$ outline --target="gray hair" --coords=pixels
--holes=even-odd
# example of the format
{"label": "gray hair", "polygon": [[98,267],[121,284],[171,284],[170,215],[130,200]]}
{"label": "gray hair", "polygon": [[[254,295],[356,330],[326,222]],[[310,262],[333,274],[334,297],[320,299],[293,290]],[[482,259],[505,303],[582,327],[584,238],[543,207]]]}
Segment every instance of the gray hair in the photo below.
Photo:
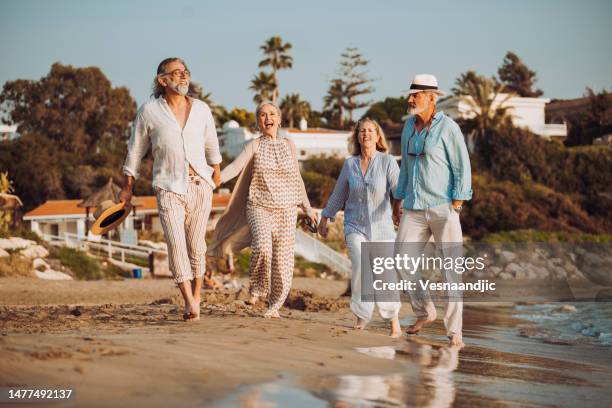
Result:
{"label": "gray hair", "polygon": [[433,103],[436,104],[438,100],[439,96],[439,94],[435,92],[431,92],[425,91],[426,92],[429,94],[433,94],[434,98],[433,99]]}
{"label": "gray hair", "polygon": [[256,124],[257,128],[258,128],[257,119],[258,118],[260,113],[264,106],[269,105],[274,107],[279,117],[279,124],[282,123],[282,112],[278,105],[275,103],[269,100],[265,100],[258,104],[258,105],[255,112]]}
{"label": "gray hair", "polygon": [[[181,62],[187,71],[188,69],[187,65],[183,59],[176,57],[170,57],[172,58],[167,58],[160,62],[157,68],[156,75],[153,80],[152,87],[152,92],[151,96],[155,98],[162,96],[165,92],[165,88],[159,83],[158,78],[167,72],[165,70],[167,65],[173,62]],[[190,77],[189,85],[189,89],[187,95],[193,97],[198,95],[199,87],[198,85],[192,82]]]}

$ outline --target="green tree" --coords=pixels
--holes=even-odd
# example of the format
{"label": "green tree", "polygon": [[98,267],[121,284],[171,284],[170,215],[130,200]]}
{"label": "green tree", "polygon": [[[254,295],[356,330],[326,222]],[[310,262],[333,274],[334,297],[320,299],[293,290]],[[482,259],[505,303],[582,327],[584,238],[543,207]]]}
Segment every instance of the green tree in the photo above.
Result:
{"label": "green tree", "polygon": [[518,56],[512,52],[508,51],[503,61],[502,65],[498,70],[499,78],[506,87],[507,91],[514,93],[522,97],[539,97],[544,93],[539,89],[533,89],[536,79],[536,75],[535,71],[530,70]]}
{"label": "green tree", "polygon": [[256,104],[258,104],[265,100],[273,100],[273,97],[276,87],[277,89],[276,80],[273,75],[274,74],[269,74],[261,70],[252,80],[249,89],[253,90],[255,94],[253,99]]}
{"label": "green tree", "polygon": [[393,98],[395,97],[386,97],[383,101],[377,102],[371,105],[364,115],[378,121],[380,124],[399,124],[403,122],[403,119],[407,112],[407,101],[405,97]]}
{"label": "green tree", "polygon": [[339,128],[344,128],[344,114],[346,106],[344,97],[345,93],[345,88],[344,81],[340,79],[336,79],[331,81],[330,85],[324,98],[324,108],[323,115],[331,126],[336,126]]}
{"label": "green tree", "polygon": [[43,135],[58,144],[64,150],[82,156],[95,152],[96,147],[106,144],[117,145],[124,149],[124,143],[128,133],[129,125],[136,113],[136,104],[125,87],[114,88],[98,67],[79,68],[55,63],[48,74],[39,80],[18,80],[6,82],[0,95],[0,105],[5,113],[9,122],[17,124],[19,134],[34,132]]}
{"label": "green tree", "polygon": [[0,169],[8,169],[14,179],[16,192],[22,198],[26,210],[49,199],[70,198],[79,198],[98,186],[102,177],[110,175],[120,178],[121,166],[126,154],[126,141],[129,135],[130,123],[136,115],[136,104],[125,87],[113,88],[110,82],[98,67],[76,68],[55,63],[47,75],[38,80],[18,80],[6,82],[0,94],[0,105],[7,122],[17,124],[21,137],[15,140],[2,142],[0,146]]}
{"label": "green tree", "polygon": [[[455,87],[451,88],[451,92],[456,96],[462,96],[467,94],[468,90],[472,85],[481,81],[482,76],[478,75],[474,70],[469,70],[460,75],[455,81]],[[497,82],[496,79],[491,79]]]}
{"label": "green tree", "polygon": [[279,95],[277,73],[279,70],[292,68],[293,58],[288,53],[292,46],[289,42],[284,43],[280,36],[273,36],[264,42],[264,43],[260,48],[266,57],[257,65],[261,68],[269,66],[272,70],[271,76],[272,76],[274,86],[271,95],[271,100],[276,103]]}
{"label": "green tree", "polygon": [[325,128],[329,127],[329,125],[322,112],[320,111],[315,110],[311,110],[308,116],[308,126],[311,128]]}
{"label": "green tree", "polygon": [[610,125],[612,118],[610,114],[612,107],[612,96],[605,88],[602,92],[596,93],[592,88],[586,87],[585,96],[589,101],[589,106],[586,112],[586,120],[588,126],[599,127]]}
{"label": "green tree", "polygon": [[308,121],[311,110],[310,103],[301,99],[299,94],[295,93],[293,94],[285,95],[280,105],[284,120],[291,129],[303,118]]}
{"label": "green tree", "polygon": [[356,48],[347,48],[345,52],[341,55],[341,74],[344,81],[345,88],[346,110],[348,114],[348,119],[351,123],[353,119],[353,111],[359,109],[367,107],[372,101],[358,101],[359,97],[372,93],[375,89],[371,86],[372,80],[368,78],[365,68],[369,62],[363,58]]}
{"label": "green tree", "polygon": [[230,120],[234,120],[240,124],[241,126],[246,127],[253,129],[255,128],[256,122],[255,114],[254,113],[242,108],[233,108],[229,115]]}
{"label": "green tree", "polygon": [[[327,94],[324,99],[325,104],[324,109],[328,110],[328,115],[339,127],[343,128],[345,124],[352,124],[354,111],[368,106],[371,102],[358,99],[373,92],[374,88],[371,86],[372,80],[368,78],[366,68],[369,61],[363,58],[356,48],[349,47],[341,54],[340,67],[338,73],[338,77],[331,80]],[[345,112],[347,117],[344,117]]]}
{"label": "green tree", "polygon": [[460,121],[469,133],[473,143],[477,143],[478,139],[484,135],[487,130],[494,130],[507,123],[510,119],[508,108],[505,104],[513,94],[505,94],[505,85],[497,83],[495,79],[476,74],[472,70],[460,75],[456,82],[455,93],[460,94],[469,105],[468,118]]}

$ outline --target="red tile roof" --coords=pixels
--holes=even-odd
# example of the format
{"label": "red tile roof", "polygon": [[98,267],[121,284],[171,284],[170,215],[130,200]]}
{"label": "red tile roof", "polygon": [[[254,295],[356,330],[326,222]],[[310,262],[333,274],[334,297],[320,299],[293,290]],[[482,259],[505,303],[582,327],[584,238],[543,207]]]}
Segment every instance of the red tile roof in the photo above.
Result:
{"label": "red tile roof", "polygon": [[287,129],[288,134],[289,133],[317,133],[338,134],[343,134],[347,132],[348,131],[342,131],[334,130],[319,128],[311,128],[304,130],[297,129],[293,128]]}
{"label": "red tile roof", "polygon": [[80,208],[76,205],[82,200],[48,200],[43,204],[36,208],[26,213],[24,217],[37,216],[64,215],[76,215],[85,214],[85,208]]}
{"label": "red tile roof", "polygon": [[[85,208],[76,207],[81,200],[48,200],[43,204],[36,208],[26,213],[24,217],[56,216],[65,215],[85,215]],[[136,198],[140,204],[137,208],[137,211],[148,210],[157,210],[157,202],[155,196],[139,196],[134,198]],[[231,196],[230,194],[213,194],[213,208],[226,207]],[[93,213],[94,209],[90,209],[91,213]]]}

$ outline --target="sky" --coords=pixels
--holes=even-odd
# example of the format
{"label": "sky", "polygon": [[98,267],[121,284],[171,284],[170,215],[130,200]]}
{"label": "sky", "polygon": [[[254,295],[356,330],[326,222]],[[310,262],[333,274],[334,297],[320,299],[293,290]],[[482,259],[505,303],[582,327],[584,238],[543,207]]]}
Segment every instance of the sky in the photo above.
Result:
{"label": "sky", "polygon": [[514,51],[537,75],[537,85],[548,98],[579,98],[587,87],[612,90],[612,1],[519,0],[403,1],[316,0],[210,1],[153,0],[139,1],[0,0],[0,84],[17,79],[38,79],[47,74],[52,63],[59,62],[79,67],[98,65],[115,86],[126,86],[139,104],[147,101],[157,64],[166,57],[177,56],[186,60],[194,80],[212,94],[212,100],[227,107],[254,108],[249,82],[258,71],[258,63],[263,57],[259,46],[269,37],[278,35],[292,44],[293,68],[279,73],[279,94],[298,93],[317,109],[321,108],[329,80],[337,73],[340,55],[346,47],[357,47],[369,62],[368,75],[375,80],[373,100],[401,96],[416,73],[431,73],[437,75],[441,89],[449,90],[460,73],[471,69],[488,76],[495,75],[507,51]]}

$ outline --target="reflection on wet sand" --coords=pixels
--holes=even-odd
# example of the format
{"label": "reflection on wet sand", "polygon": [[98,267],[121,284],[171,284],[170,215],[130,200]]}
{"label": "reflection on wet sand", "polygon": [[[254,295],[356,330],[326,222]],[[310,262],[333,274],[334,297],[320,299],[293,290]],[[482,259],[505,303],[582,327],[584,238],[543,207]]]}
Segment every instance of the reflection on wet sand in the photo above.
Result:
{"label": "reflection on wet sand", "polygon": [[[431,345],[409,342],[400,348],[384,347],[361,348],[356,351],[377,357],[384,355],[388,357],[392,355],[398,360],[411,363],[412,375],[416,381],[409,381],[406,375],[399,376],[405,392],[404,399],[400,405],[429,407],[434,408],[449,407],[453,404],[456,392],[452,373],[458,368],[460,347],[451,347],[447,346],[437,347]],[[376,377],[382,382],[390,377]],[[383,397],[378,400],[385,400]],[[384,387],[380,387],[381,392]]]}
{"label": "reflection on wet sand", "polygon": [[295,381],[285,378],[275,381],[239,389],[236,393],[218,402],[215,406],[220,407],[238,406],[248,408],[264,408],[280,406],[303,407],[396,407],[413,406],[437,408],[452,407],[455,397],[455,386],[452,376],[458,365],[459,347],[435,347],[409,342],[400,348],[386,346],[380,347],[358,348],[357,351],[377,358],[396,359],[406,362],[409,369],[405,372],[383,375],[343,375],[332,377],[305,378]]}
{"label": "reflection on wet sand", "polygon": [[580,403],[610,401],[610,396],[600,381],[595,383],[581,377],[580,373],[603,372],[593,366],[545,357],[519,353],[505,352],[477,346],[470,346],[463,349],[442,345],[419,337],[397,346],[363,347],[355,348],[356,352],[376,358],[399,361],[406,367],[403,371],[381,375],[348,375],[309,377],[293,379],[286,377],[276,381],[240,389],[237,393],[220,402],[219,407],[238,406],[252,408],[284,406],[299,407],[423,407],[440,408],[460,406],[549,406],[575,406]]}

